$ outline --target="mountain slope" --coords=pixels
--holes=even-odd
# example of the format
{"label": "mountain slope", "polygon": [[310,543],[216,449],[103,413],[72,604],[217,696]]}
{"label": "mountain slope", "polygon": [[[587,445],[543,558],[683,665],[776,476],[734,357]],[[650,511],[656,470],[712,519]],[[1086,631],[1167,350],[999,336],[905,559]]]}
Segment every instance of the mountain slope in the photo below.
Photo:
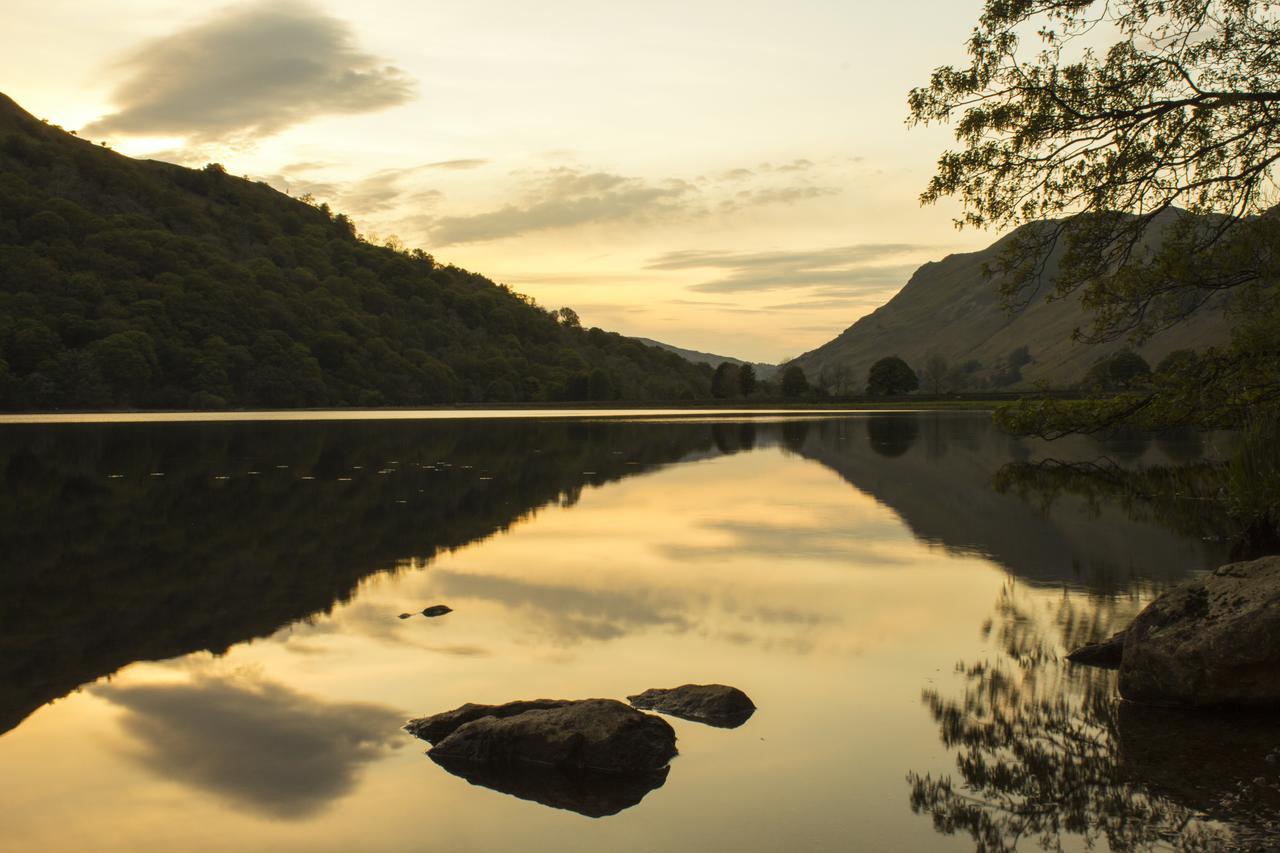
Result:
{"label": "mountain slope", "polygon": [[725,362],[738,366],[750,363],[754,368],[758,379],[766,380],[772,377],[777,371],[777,365],[757,362],[750,362],[732,357],[712,354],[699,351],[686,349],[647,338],[637,337],[633,339],[647,346],[657,347],[676,354],[690,362],[706,364],[714,368]]}
{"label": "mountain slope", "polygon": [[598,399],[674,399],[706,395],[712,371],[616,334],[561,325],[551,313],[481,276],[450,266],[438,266],[428,254],[400,252],[361,241],[348,218],[294,199],[261,184],[233,177],[215,164],[199,170],[124,157],[38,121],[0,94],[0,406],[12,409],[356,406]]}
{"label": "mountain slope", "polygon": [[[1054,387],[1068,387],[1080,381],[1093,363],[1127,345],[1123,342],[1089,345],[1071,341],[1073,329],[1089,327],[1089,317],[1077,296],[1048,303],[1041,297],[1011,314],[1001,304],[997,283],[986,276],[983,267],[994,264],[1011,235],[1007,236],[979,252],[948,255],[944,260],[923,264],[892,299],[826,344],[797,358],[793,363],[800,365],[811,379],[842,368],[857,393],[865,387],[868,368],[883,356],[898,355],[919,372],[930,353],[939,353],[954,367],[970,363],[970,377],[980,385],[1024,387],[1043,381]],[[1225,343],[1230,333],[1221,309],[1199,311],[1189,320],[1158,335],[1136,350],[1153,366],[1170,351],[1185,348],[1199,349]],[[1026,346],[1029,359],[1011,377],[1006,369],[1010,354]]]}

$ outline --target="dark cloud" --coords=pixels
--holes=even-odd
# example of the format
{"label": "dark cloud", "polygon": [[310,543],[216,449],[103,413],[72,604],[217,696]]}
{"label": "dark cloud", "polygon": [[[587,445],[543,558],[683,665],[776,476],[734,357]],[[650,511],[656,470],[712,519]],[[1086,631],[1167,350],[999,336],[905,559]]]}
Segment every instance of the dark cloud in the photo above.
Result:
{"label": "dark cloud", "polygon": [[241,808],[279,819],[299,819],[314,815],[355,788],[361,767],[399,743],[404,714],[385,706],[360,703],[335,703],[302,694],[276,683],[244,681],[203,676],[190,683],[123,686],[104,684],[92,692],[125,711],[120,723],[130,739],[129,754],[141,764],[164,777],[214,794]]}
{"label": "dark cloud", "polygon": [[691,250],[671,252],[651,260],[645,269],[658,270],[717,270],[723,272],[722,277],[691,286],[690,290],[705,293],[729,293],[785,289],[823,287],[822,296],[827,298],[857,295],[868,290],[903,284],[915,268],[913,264],[891,263],[907,255],[921,252],[929,248],[919,244],[868,244],[795,252],[739,253]]}
{"label": "dark cloud", "polygon": [[183,136],[193,143],[245,141],[268,136],[320,115],[369,112],[406,102],[413,96],[415,85],[404,73],[358,48],[350,26],[303,2],[288,1],[232,7],[199,24],[139,46],[113,68],[125,76],[111,95],[118,110],[83,129],[90,136],[117,134]]}
{"label": "dark cloud", "polygon": [[589,173],[567,168],[556,168],[540,176],[522,203],[508,205],[496,210],[472,215],[440,217],[430,222],[429,233],[431,243],[440,246],[505,238],[530,232],[568,227],[590,223],[655,221],[687,215],[695,191],[693,185],[680,179],[652,183],[641,179],[600,172]]}

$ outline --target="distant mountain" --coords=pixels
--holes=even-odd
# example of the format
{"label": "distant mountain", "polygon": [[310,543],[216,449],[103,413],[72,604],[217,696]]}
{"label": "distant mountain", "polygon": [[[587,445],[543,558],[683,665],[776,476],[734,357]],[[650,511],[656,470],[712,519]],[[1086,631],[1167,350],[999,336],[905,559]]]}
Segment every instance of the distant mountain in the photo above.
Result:
{"label": "distant mountain", "polygon": [[[853,393],[864,390],[869,367],[882,356],[897,355],[919,372],[928,354],[936,352],[957,368],[967,364],[971,380],[992,387],[1028,387],[1042,381],[1054,387],[1068,387],[1080,381],[1093,363],[1128,345],[1122,341],[1092,346],[1071,341],[1072,330],[1089,327],[1090,319],[1078,296],[1048,303],[1040,296],[1012,315],[1001,304],[997,282],[984,275],[984,266],[994,264],[1012,233],[982,251],[952,255],[920,267],[901,290],[883,306],[853,324],[833,340],[794,359],[812,381],[824,373],[843,376]],[[1136,350],[1154,367],[1170,351],[1185,348],[1201,349],[1226,342],[1230,332],[1221,308],[1196,312],[1190,320],[1161,333]]]}
{"label": "distant mountain", "polygon": [[619,335],[558,322],[555,314],[485,277],[435,262],[431,255],[372,245],[358,237],[349,218],[230,174],[214,163],[200,170],[128,158],[37,120],[0,94],[0,409],[43,409],[406,406],[463,402],[690,399],[708,394],[711,370]]}
{"label": "distant mountain", "polygon": [[[647,338],[637,337],[633,339],[647,346],[657,347],[676,354],[690,362],[706,364],[714,368],[725,362],[740,366],[749,362],[729,356],[724,356],[686,349]],[[769,379],[777,372],[778,366],[773,364],[754,362],[750,362],[755,369],[757,379]]]}

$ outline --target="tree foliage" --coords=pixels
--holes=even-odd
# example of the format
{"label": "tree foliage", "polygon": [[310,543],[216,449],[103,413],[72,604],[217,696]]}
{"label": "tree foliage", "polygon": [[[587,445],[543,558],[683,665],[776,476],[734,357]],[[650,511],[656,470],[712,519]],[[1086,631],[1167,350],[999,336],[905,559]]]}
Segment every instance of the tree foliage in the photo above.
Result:
{"label": "tree foliage", "polygon": [[[959,148],[943,153],[922,201],[957,195],[964,205],[961,225],[1016,229],[995,269],[1003,296],[1014,307],[1048,290],[1051,299],[1077,295],[1091,312],[1092,325],[1075,333],[1085,341],[1144,340],[1206,306],[1220,307],[1227,293],[1238,320],[1230,347],[1205,353],[1199,378],[1216,384],[1165,383],[1127,416],[1159,424],[1190,419],[1209,424],[1238,424],[1252,407],[1280,400],[1280,309],[1276,292],[1280,230],[1273,166],[1280,155],[1280,66],[1273,59],[1280,32],[1277,4],[1256,0],[988,0],[968,45],[970,63],[936,69],[929,84],[910,92],[911,123],[954,121]],[[1050,407],[1008,421],[1024,431],[1050,430],[1058,408]]]}
{"label": "tree foliage", "polygon": [[909,393],[918,389],[919,383],[917,375],[904,360],[897,356],[889,356],[880,359],[872,365],[868,374],[867,393],[875,395],[896,395]]}
{"label": "tree foliage", "polygon": [[798,365],[792,365],[786,367],[781,380],[781,390],[784,397],[793,398],[802,396],[808,392],[810,387],[808,380],[802,368]]}
{"label": "tree foliage", "polygon": [[425,251],[374,245],[357,237],[349,218],[231,175],[214,163],[200,171],[126,158],[38,122],[0,95],[0,361],[0,408],[187,408],[424,405],[456,403],[626,399],[663,401],[707,396],[711,371],[662,350],[598,329],[583,329],[571,308],[550,312],[521,294],[458,267],[440,265]]}

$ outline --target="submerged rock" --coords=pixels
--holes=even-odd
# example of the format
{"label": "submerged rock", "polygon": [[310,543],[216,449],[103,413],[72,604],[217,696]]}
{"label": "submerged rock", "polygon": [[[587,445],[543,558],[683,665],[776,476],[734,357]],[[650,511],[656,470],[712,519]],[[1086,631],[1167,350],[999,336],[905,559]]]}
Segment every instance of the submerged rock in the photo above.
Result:
{"label": "submerged rock", "polygon": [[1075,650],[1066,656],[1067,660],[1077,664],[1116,670],[1120,666],[1123,654],[1125,636],[1125,632],[1121,631],[1107,639],[1096,643],[1090,643]]}
{"label": "submerged rock", "polygon": [[422,612],[422,614],[427,617],[437,617],[452,612],[452,608],[445,605],[435,605],[425,608]]}
{"label": "submerged rock", "polygon": [[637,708],[657,711],[678,717],[724,728],[735,728],[745,723],[757,708],[744,692],[736,688],[720,684],[698,685],[688,684],[676,688],[647,690],[642,693],[628,697],[628,701]]}
{"label": "submerged rock", "polygon": [[1141,702],[1195,706],[1226,705],[1280,707],[1280,557],[1267,557],[1258,560],[1224,565],[1210,574],[1181,585],[1159,597],[1140,613],[1126,633],[1119,676],[1119,691],[1124,698]]}
{"label": "submerged rock", "polygon": [[402,620],[410,618],[414,614],[405,612],[407,613],[401,613],[398,618]]}
{"label": "submerged rock", "polygon": [[550,807],[568,810],[593,818],[610,816],[638,804],[648,793],[664,784],[670,769],[668,765],[656,770],[633,773],[615,773],[521,762],[492,763],[461,760],[438,754],[433,750],[428,756],[445,770],[473,784]]}

